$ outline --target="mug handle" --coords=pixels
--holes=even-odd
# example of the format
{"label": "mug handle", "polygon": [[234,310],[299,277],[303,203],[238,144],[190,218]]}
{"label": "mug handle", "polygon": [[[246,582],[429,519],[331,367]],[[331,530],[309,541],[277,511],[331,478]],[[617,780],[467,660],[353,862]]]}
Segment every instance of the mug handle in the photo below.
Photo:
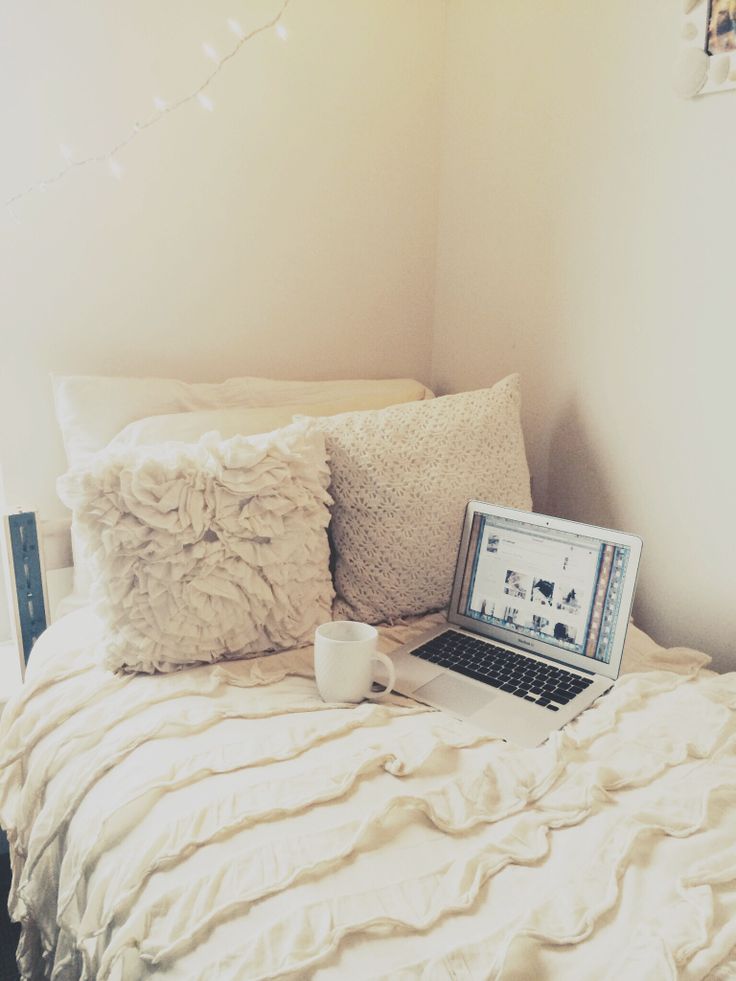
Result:
{"label": "mug handle", "polygon": [[391,659],[386,655],[377,651],[373,655],[373,660],[379,660],[384,666],[388,673],[388,681],[384,690],[378,692],[370,691],[368,697],[370,698],[379,699],[390,693],[394,687],[396,678],[395,673],[395,668]]}

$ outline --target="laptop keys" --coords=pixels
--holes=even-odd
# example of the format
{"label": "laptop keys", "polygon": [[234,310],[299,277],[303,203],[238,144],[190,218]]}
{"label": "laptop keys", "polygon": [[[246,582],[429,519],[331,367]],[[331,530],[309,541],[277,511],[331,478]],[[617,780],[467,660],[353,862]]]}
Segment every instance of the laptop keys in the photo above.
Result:
{"label": "laptop keys", "polygon": [[460,674],[555,711],[568,702],[592,683],[592,679],[588,679],[551,665],[450,630],[445,632],[413,651],[412,655],[447,668]]}

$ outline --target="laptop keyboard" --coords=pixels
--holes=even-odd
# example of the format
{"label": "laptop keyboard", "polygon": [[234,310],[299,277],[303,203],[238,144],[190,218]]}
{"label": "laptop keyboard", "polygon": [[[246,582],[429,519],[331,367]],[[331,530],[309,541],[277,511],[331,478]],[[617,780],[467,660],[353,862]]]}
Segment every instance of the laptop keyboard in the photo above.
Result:
{"label": "laptop keyboard", "polygon": [[556,712],[588,687],[593,681],[544,661],[540,661],[453,630],[447,630],[410,653],[416,656]]}

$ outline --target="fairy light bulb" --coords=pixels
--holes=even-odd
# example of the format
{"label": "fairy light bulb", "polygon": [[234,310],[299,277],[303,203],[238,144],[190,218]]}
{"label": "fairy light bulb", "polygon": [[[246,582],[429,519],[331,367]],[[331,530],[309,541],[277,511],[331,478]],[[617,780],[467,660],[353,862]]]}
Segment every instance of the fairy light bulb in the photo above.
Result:
{"label": "fairy light bulb", "polygon": [[[155,95],[152,100],[158,114],[134,123],[131,132],[124,138],[118,140],[106,154],[97,152],[86,155],[75,153],[68,144],[59,144],[59,151],[67,165],[46,180],[42,180],[6,198],[4,205],[11,219],[20,221],[15,206],[33,193],[44,193],[49,185],[67,176],[71,171],[93,164],[106,165],[110,175],[120,181],[124,175],[124,168],[113,154],[128,146],[141,132],[162,121],[165,115],[171,114],[196,100],[203,110],[213,112],[216,104],[204,91],[223,67],[247,42],[267,31],[275,29],[277,36],[284,41],[289,37],[286,27],[278,21],[274,24],[274,18],[246,33],[237,19],[231,17],[225,22],[231,33],[237,37],[237,43],[229,45],[224,58],[221,58],[214,46],[208,42],[202,42],[203,54],[216,65],[200,88],[168,101],[159,95]],[[279,19],[291,0],[283,0]]]}

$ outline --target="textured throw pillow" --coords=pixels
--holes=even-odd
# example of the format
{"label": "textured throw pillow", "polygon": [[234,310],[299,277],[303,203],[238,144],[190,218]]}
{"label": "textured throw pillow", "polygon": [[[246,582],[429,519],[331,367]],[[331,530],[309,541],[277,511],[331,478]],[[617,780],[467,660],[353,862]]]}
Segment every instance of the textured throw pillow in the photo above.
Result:
{"label": "textured throw pillow", "polygon": [[441,608],[448,603],[465,507],[470,498],[527,510],[531,509],[530,484],[520,420],[519,376],[511,375],[491,388],[373,411],[349,413],[316,421],[325,434],[332,478],[330,492],[334,500],[331,529],[336,598],[333,617],[378,622]]}
{"label": "textured throw pillow", "polygon": [[166,671],[198,663],[309,644],[316,626],[329,618],[333,592],[329,569],[327,467],[323,435],[307,420],[271,433],[222,441],[213,432],[195,444],[169,443],[162,447],[105,449],[58,481],[60,497],[73,510],[94,567],[98,608],[105,622],[105,662],[109,668],[147,672]]}

